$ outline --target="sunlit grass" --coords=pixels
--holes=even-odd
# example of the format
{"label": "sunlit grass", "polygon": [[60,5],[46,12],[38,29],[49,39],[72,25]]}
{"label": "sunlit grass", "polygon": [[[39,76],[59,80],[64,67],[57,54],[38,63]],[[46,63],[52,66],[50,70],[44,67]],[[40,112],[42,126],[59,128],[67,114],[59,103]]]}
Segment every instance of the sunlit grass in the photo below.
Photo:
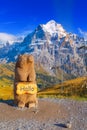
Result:
{"label": "sunlit grass", "polygon": [[86,81],[87,83],[87,77],[82,77],[78,78],[64,82],[63,84],[59,84],[55,85],[54,86],[50,88],[46,88],[38,92],[38,97],[44,97],[59,98],[69,98],[79,100],[87,100],[87,86]]}
{"label": "sunlit grass", "polygon": [[[39,68],[37,64],[36,69],[37,76],[38,92],[38,97],[43,98],[47,97],[54,98],[69,98],[79,100],[87,100],[87,85],[84,83],[87,82],[87,77],[82,77],[66,81],[61,84],[57,84],[59,83],[59,78],[54,78],[56,77],[49,76],[49,74],[45,72],[45,70],[40,66]],[[0,65],[0,99],[6,100],[11,99],[13,99],[13,89],[14,73],[14,68],[15,64],[14,63],[10,63],[8,64],[4,64]],[[42,91],[41,88],[44,88]],[[57,85],[52,85],[55,84]]]}
{"label": "sunlit grass", "polygon": [[0,99],[5,100],[13,99],[13,87],[9,87],[7,86],[5,87],[0,87]]}

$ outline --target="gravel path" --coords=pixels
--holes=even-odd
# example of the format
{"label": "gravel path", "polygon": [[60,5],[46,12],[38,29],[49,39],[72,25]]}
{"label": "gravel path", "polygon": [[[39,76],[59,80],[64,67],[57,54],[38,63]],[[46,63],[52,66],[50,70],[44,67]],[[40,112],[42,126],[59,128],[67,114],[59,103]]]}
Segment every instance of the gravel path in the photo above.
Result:
{"label": "gravel path", "polygon": [[39,106],[38,111],[39,112],[35,113],[34,109],[27,109],[29,108],[20,109],[16,108],[18,107],[12,106],[12,102],[8,101],[9,102],[0,102],[0,130],[69,130],[69,128],[65,128],[65,124],[69,121],[72,127],[71,126],[70,130],[87,130],[87,101],[82,101],[84,102],[78,101],[77,101],[66,99],[50,99],[46,98],[48,99],[39,99]]}

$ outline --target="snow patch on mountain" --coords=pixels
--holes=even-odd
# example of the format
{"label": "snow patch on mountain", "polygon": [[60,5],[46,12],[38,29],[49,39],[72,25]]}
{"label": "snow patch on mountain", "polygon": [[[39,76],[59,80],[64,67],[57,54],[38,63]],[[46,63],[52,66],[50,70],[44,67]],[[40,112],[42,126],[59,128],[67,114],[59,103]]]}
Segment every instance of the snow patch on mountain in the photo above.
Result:
{"label": "snow patch on mountain", "polygon": [[57,24],[54,20],[49,21],[46,25],[43,25],[43,28],[45,32],[46,32],[46,31],[50,33],[51,36],[58,33],[58,35],[61,39],[61,37],[65,37],[66,36],[66,32],[62,26],[61,24]]}
{"label": "snow patch on mountain", "polygon": [[[4,45],[1,49],[0,47],[0,61],[8,62],[15,61],[18,55],[21,54],[27,53],[28,54],[33,54],[36,62],[41,63],[41,64],[44,68],[45,69],[52,74],[55,73],[56,75],[56,72],[62,69],[64,72],[65,73],[70,74],[76,76],[80,76],[84,74],[86,74],[87,58],[87,51],[85,50],[84,49],[84,45],[87,44],[87,43],[84,39],[84,38],[78,36],[78,35],[66,32],[62,25],[55,22],[55,21],[52,20],[45,24],[40,24],[33,32],[28,34],[23,40],[22,42],[13,42],[15,43],[11,44],[7,43],[5,47]],[[82,46],[83,44],[83,49],[78,49]],[[17,37],[17,41],[18,39],[20,37]],[[49,68],[54,68],[54,70],[52,69]],[[82,56],[86,54],[86,56]],[[18,40],[20,41],[20,39]]]}

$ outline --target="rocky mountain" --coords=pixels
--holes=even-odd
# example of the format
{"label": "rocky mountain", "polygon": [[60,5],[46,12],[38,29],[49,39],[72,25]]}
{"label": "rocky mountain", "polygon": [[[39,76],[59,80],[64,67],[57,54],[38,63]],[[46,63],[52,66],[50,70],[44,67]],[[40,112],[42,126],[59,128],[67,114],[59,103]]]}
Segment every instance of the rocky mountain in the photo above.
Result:
{"label": "rocky mountain", "polygon": [[41,24],[31,33],[24,38],[23,42],[16,42],[10,45],[8,42],[5,46],[0,47],[0,62],[9,62],[14,61],[16,60],[18,55],[26,53],[33,54],[35,58],[35,62],[42,66],[44,69],[52,75],[58,75],[59,70],[60,71],[67,74],[74,76],[80,76],[85,75],[87,74],[86,70],[87,64],[87,41],[84,40],[84,38],[78,36],[78,35],[66,32],[66,31],[62,26],[62,25],[57,23],[53,20],[52,20],[45,24]]}

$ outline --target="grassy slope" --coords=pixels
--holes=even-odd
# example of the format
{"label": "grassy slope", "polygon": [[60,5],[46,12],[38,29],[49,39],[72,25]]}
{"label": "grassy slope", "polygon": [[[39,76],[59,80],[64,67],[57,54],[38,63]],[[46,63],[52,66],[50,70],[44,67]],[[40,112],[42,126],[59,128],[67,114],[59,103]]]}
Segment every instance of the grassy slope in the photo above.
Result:
{"label": "grassy slope", "polygon": [[[14,75],[14,69],[15,65],[14,63],[11,63],[7,64],[0,64],[0,99],[6,99],[7,96],[7,99],[13,98],[13,89]],[[40,66],[35,65],[35,66],[37,77],[38,90],[41,90],[39,89],[44,88],[52,85],[58,83],[58,79],[54,77],[50,76],[49,75],[44,69]]]}
{"label": "grassy slope", "polygon": [[0,86],[3,87],[8,86],[12,86],[14,77],[14,64],[12,63],[8,64],[1,64],[0,67]]}
{"label": "grassy slope", "polygon": [[0,64],[0,99],[4,99],[5,100],[9,99],[13,99],[13,86],[14,72],[14,64],[12,63],[8,64]]}
{"label": "grassy slope", "polygon": [[[45,88],[37,94],[41,96],[44,95],[53,95],[53,97],[61,96],[65,97],[65,96],[69,97],[67,96],[79,96],[86,97],[87,99],[87,89],[85,83],[82,88],[82,85],[87,79],[86,77],[79,78],[72,80],[67,81],[62,84],[58,84],[59,80],[59,79],[56,78],[49,75],[41,66],[35,65],[35,67],[37,75],[37,82],[39,89],[37,90],[42,90],[40,89]],[[4,64],[0,65],[0,99],[13,99],[13,89],[14,73],[14,68],[15,64],[11,63],[7,64]],[[56,84],[58,85],[55,85]],[[45,89],[46,88],[48,89]]]}
{"label": "grassy slope", "polygon": [[82,77],[78,78],[67,81],[62,84],[54,85],[54,86],[50,88],[46,88],[38,92],[39,97],[40,96],[45,95],[49,96],[50,95],[54,97],[69,97],[78,98],[76,97],[82,98],[86,98],[87,100],[87,77]]}

